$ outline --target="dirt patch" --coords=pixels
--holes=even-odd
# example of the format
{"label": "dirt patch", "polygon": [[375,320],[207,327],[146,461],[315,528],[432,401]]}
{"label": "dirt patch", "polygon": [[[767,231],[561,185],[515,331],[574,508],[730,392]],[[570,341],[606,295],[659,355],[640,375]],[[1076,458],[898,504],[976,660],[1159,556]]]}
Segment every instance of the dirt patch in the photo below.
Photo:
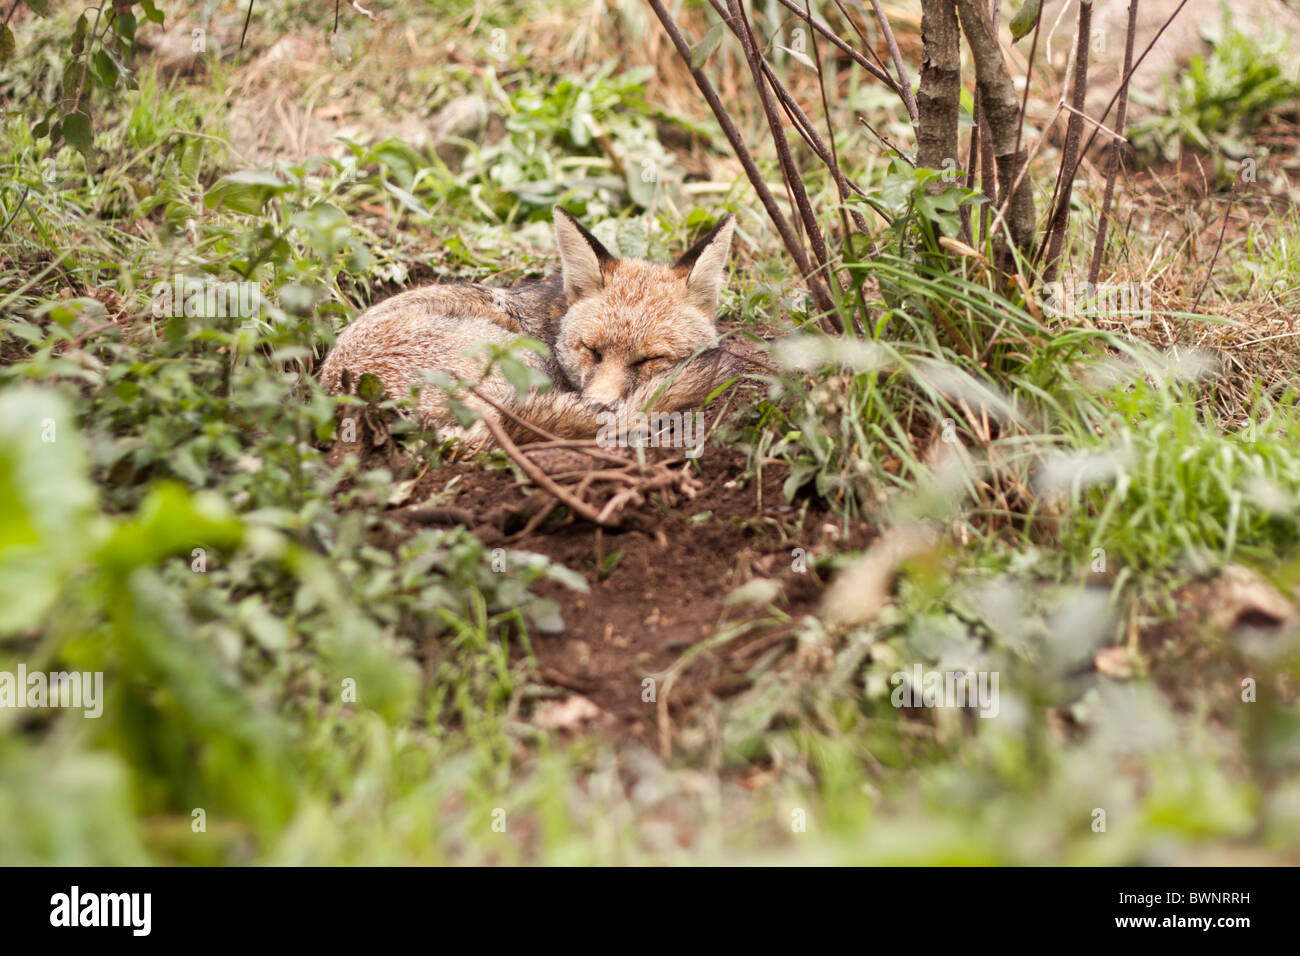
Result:
{"label": "dirt patch", "polygon": [[[509,471],[490,471],[475,463],[448,464],[424,476],[413,499],[434,497],[471,518],[466,523],[487,545],[540,553],[582,575],[591,589],[585,594],[549,581],[536,590],[558,601],[565,626],[563,633],[531,637],[539,681],[589,699],[600,712],[583,714],[585,727],[662,745],[665,715],[676,725],[705,695],[725,696],[748,686],[747,672],[764,652],[793,640],[800,617],[816,610],[825,583],[815,572],[815,559],[826,550],[865,545],[872,533],[866,521],[845,526],[808,498],[788,503],[782,493],[785,465],[769,464],[760,475],[747,474],[745,455],[732,449],[707,448],[694,468],[700,489],[693,499],[669,501],[653,494],[638,509],[628,530],[602,529],[559,509],[538,528],[519,534],[523,518],[501,521],[499,515],[544,494]],[[683,654],[727,629],[748,624],[743,633],[692,658],[688,666],[679,666]],[[728,603],[728,594],[758,577],[773,583],[756,587],[757,603]],[[412,509],[390,511],[414,531],[426,522],[407,517]]]}

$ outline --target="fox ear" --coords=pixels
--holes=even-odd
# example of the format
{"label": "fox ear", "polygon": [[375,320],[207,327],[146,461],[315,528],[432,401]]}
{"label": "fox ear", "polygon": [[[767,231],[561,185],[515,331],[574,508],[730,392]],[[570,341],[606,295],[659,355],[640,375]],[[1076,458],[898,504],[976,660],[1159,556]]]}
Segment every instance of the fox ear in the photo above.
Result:
{"label": "fox ear", "polygon": [[728,215],[705,236],[685,253],[674,265],[675,270],[685,272],[688,294],[701,309],[711,315],[716,308],[727,264],[735,223],[734,216]]}
{"label": "fox ear", "polygon": [[554,228],[558,251],[561,262],[565,294],[570,304],[597,292],[604,287],[603,269],[616,260],[606,248],[567,211],[557,206],[554,210]]}

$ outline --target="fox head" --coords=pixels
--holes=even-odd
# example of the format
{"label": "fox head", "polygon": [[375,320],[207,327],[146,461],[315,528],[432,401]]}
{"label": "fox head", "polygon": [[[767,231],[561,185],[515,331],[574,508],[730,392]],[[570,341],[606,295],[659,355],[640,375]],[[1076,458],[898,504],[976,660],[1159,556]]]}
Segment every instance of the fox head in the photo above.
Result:
{"label": "fox head", "polygon": [[555,207],[554,224],[568,309],[560,324],[555,358],[570,381],[591,403],[613,409],[639,387],[670,372],[683,361],[701,350],[717,346],[715,314],[729,255],[735,220],[729,215],[672,265],[615,257],[565,210]]}

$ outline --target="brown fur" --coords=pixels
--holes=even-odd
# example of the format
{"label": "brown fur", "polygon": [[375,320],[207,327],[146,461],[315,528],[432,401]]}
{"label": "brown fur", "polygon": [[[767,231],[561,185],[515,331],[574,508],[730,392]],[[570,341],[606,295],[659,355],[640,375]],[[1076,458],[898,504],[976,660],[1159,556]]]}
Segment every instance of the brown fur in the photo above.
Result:
{"label": "brown fur", "polygon": [[[345,376],[354,389],[363,373],[377,376],[391,397],[417,393],[417,413],[425,422],[464,439],[471,451],[491,443],[481,423],[466,431],[452,427],[443,390],[428,384],[428,374],[445,373],[473,384],[487,398],[547,432],[567,437],[594,437],[599,428],[598,414],[620,409],[668,412],[698,408],[717,385],[735,372],[735,361],[718,349],[714,314],[731,237],[731,220],[725,220],[673,266],[612,257],[592,235],[557,207],[556,230],[563,270],[549,278],[503,290],[472,284],[435,285],[402,293],[374,306],[344,329],[321,369],[322,382],[332,394],[344,391]],[[485,375],[484,344],[507,346],[524,335],[546,344],[549,357],[521,348],[513,355],[543,373],[553,385],[548,391],[531,391],[523,402],[497,369]],[[538,436],[506,416],[503,423],[518,440],[534,440]],[[490,404],[469,398],[464,401],[483,415],[496,414]]]}

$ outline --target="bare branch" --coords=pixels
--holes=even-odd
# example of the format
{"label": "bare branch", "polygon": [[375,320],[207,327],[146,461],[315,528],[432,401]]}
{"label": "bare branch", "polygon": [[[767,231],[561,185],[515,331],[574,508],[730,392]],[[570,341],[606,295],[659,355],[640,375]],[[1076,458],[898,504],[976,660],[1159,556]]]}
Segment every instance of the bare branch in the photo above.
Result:
{"label": "bare branch", "polygon": [[[727,0],[731,16],[728,24],[739,40],[759,94],[759,100],[765,114],[786,183],[793,196],[819,268],[831,282],[835,283],[835,276],[829,267],[829,259],[824,237],[790,150],[783,123],[775,105],[762,68],[757,42],[740,0]],[[832,310],[828,316],[837,333],[843,331],[842,323],[837,313]]]}
{"label": "bare branch", "polygon": [[1109,221],[1109,213],[1113,198],[1118,173],[1122,160],[1128,99],[1128,91],[1134,50],[1139,0],[1130,0],[1125,45],[1124,62],[1116,122],[1116,131],[1120,138],[1112,142],[1106,185],[1089,272],[1089,281],[1094,287],[1098,280],[1103,259]]}
{"label": "bare branch", "polygon": [[730,115],[721,102],[711,83],[699,68],[691,67],[691,50],[679,28],[660,0],[647,0],[678,53],[679,57],[688,68],[697,87],[709,105],[767,213],[807,285],[819,310],[829,314],[834,312],[835,306],[827,288],[808,259],[806,251],[788,220],[782,212]]}
{"label": "bare branch", "polygon": [[1049,223],[1044,264],[1044,280],[1049,283],[1055,280],[1059,269],[1059,262],[1068,226],[1073,183],[1073,171],[1067,178],[1066,171],[1077,170],[1084,125],[1084,109],[1086,100],[1093,0],[1080,0],[1076,32],[1075,63],[1072,91],[1072,107],[1068,121],[1057,187],[1056,207]]}
{"label": "bare branch", "polygon": [[890,24],[878,0],[871,0],[873,11],[885,39],[896,70],[904,99],[912,122],[916,123],[919,118],[918,107],[911,88],[911,82],[903,62],[900,50]]}

